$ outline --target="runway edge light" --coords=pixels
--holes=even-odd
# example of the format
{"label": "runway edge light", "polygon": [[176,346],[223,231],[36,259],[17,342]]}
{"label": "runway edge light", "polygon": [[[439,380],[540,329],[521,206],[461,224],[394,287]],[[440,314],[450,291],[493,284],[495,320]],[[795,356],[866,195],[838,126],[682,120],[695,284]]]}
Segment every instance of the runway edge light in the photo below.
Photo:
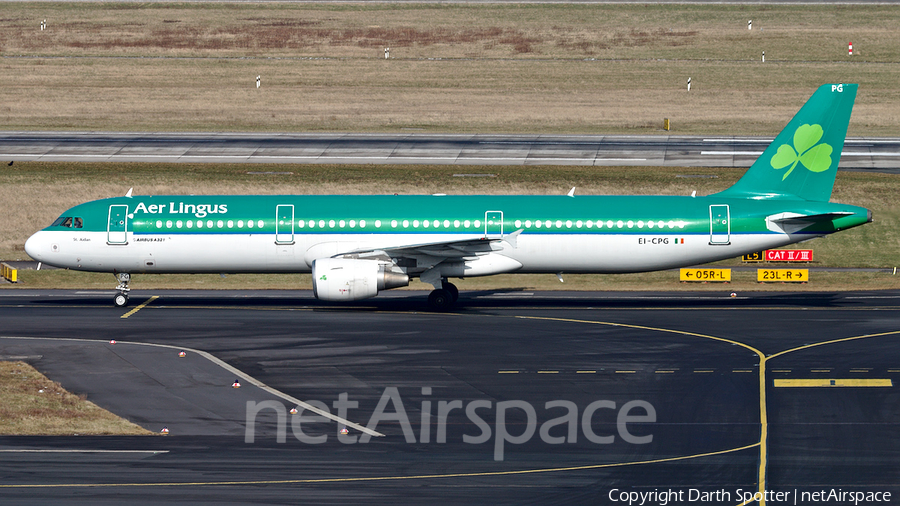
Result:
{"label": "runway edge light", "polygon": [[161,429],[160,433],[166,435],[164,434],[169,434],[169,430],[166,425]]}
{"label": "runway edge light", "polygon": [[186,352],[182,350],[182,351],[179,352],[178,356],[179,358],[183,358],[186,357]]}
{"label": "runway edge light", "polygon": [[232,386],[234,388],[239,388],[241,387],[240,383],[238,379],[236,379]]}
{"label": "runway edge light", "polygon": [[293,415],[298,413],[298,411],[296,407],[295,407],[291,409],[290,412]]}

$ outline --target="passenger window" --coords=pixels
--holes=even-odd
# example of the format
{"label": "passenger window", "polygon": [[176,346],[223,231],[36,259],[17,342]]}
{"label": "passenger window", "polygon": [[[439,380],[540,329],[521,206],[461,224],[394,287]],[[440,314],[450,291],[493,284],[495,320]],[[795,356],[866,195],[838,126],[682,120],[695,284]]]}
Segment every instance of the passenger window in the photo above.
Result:
{"label": "passenger window", "polygon": [[78,217],[74,217],[73,222],[74,228],[81,229],[83,226],[83,222],[82,218]]}

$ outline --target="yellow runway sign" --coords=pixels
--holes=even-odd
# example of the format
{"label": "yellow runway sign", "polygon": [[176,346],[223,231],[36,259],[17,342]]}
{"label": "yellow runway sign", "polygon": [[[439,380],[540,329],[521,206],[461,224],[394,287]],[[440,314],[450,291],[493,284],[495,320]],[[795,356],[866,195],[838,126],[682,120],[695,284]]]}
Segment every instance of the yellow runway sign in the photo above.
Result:
{"label": "yellow runway sign", "polygon": [[0,266],[0,276],[8,280],[13,283],[17,283],[17,269],[13,268],[9,265],[3,262]]}
{"label": "yellow runway sign", "polygon": [[765,251],[760,251],[752,253],[746,254],[742,256],[742,262],[763,262],[765,259]]}
{"label": "yellow runway sign", "polygon": [[757,280],[760,282],[809,282],[809,276],[808,269],[757,269]]}
{"label": "yellow runway sign", "polygon": [[725,268],[682,268],[680,271],[680,281],[703,282],[731,282],[731,269]]}

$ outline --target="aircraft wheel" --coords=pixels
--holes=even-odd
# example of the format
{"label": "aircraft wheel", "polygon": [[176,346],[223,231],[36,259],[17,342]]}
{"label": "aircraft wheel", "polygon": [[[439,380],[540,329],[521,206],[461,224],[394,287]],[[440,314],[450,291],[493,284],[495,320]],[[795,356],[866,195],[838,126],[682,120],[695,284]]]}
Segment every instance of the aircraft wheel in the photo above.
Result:
{"label": "aircraft wheel", "polygon": [[439,311],[446,311],[452,308],[454,304],[453,294],[448,289],[438,289],[431,292],[428,298],[429,306],[433,309]]}
{"label": "aircraft wheel", "polygon": [[114,303],[116,307],[124,307],[128,305],[129,300],[127,295],[123,293],[118,293],[114,298]]}
{"label": "aircraft wheel", "polygon": [[447,282],[442,283],[443,288],[450,292],[452,296],[452,299],[454,303],[458,301],[459,295],[459,291],[457,287],[451,283]]}

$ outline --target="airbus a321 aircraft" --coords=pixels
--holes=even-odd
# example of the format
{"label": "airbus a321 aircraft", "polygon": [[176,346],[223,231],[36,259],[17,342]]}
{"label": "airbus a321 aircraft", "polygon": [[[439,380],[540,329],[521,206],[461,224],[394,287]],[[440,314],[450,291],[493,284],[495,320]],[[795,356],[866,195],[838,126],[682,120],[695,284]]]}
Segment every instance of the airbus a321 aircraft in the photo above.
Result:
{"label": "airbus a321 aircraft", "polygon": [[829,84],[821,86],[738,182],[725,191],[707,196],[556,196],[302,196],[131,196],[92,201],[66,210],[53,224],[30,237],[24,247],[31,257],[46,264],[76,270],[115,273],[118,282],[115,306],[127,306],[131,274],[163,273],[311,273],[315,297],[329,301],[355,301],[375,296],[382,290],[406,286],[412,277],[434,286],[427,302],[437,310],[453,307],[459,292],[449,279],[505,273],[630,273],[667,269],[710,262],[822,236],[872,221],[871,210],[829,202],[857,88],[857,84]]}

